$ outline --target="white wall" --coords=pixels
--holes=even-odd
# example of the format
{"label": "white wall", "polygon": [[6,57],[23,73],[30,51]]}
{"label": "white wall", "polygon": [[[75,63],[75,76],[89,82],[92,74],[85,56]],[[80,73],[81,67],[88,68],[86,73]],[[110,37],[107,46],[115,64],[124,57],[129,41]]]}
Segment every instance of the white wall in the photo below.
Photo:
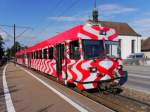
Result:
{"label": "white wall", "polygon": [[132,44],[131,46],[132,40],[135,40],[135,47],[134,45],[135,51],[134,49],[135,53],[140,53],[141,51],[141,37],[133,36],[125,36],[119,35],[118,39],[121,39],[121,55],[123,59],[124,59],[128,58],[126,57],[130,55],[132,51],[131,50],[132,46],[131,48]]}
{"label": "white wall", "polygon": [[149,59],[150,59],[150,51],[148,52],[143,52],[145,56]]}

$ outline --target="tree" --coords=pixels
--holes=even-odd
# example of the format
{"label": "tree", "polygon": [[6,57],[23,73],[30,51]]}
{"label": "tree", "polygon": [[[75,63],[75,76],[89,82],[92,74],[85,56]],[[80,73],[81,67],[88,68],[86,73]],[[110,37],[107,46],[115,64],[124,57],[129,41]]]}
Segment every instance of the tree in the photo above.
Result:
{"label": "tree", "polygon": [[[14,44],[11,48],[11,56],[15,57],[15,52],[20,51],[21,47],[20,43],[19,42],[15,42],[15,47]],[[16,46],[16,50],[15,48]]]}
{"label": "tree", "polygon": [[[14,57],[15,56],[15,52],[14,51],[18,52],[19,51],[27,48],[29,47],[25,46],[22,45],[18,42],[15,43],[16,49],[16,51],[14,45],[9,49],[11,50],[10,52],[8,48],[8,50],[11,57],[13,56]],[[8,52],[7,51],[7,53],[8,53]]]}
{"label": "tree", "polygon": [[9,48],[7,48],[5,52],[6,52],[6,55],[9,59],[11,56],[11,49]]}
{"label": "tree", "polygon": [[4,46],[3,48],[4,42],[2,36],[0,34],[0,61],[4,55]]}

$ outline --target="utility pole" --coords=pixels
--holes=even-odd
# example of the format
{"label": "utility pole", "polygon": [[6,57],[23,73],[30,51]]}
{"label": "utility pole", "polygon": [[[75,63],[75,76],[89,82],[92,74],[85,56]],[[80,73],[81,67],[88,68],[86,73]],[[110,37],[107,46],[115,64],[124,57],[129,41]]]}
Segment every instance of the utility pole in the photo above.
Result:
{"label": "utility pole", "polygon": [[[16,26],[15,24],[13,25],[8,25],[0,24],[0,28],[1,30],[5,32],[5,33],[13,38],[14,44],[14,48],[12,52],[14,53],[14,61],[16,61],[16,56],[15,55],[17,50],[16,39],[17,38],[24,34],[28,29],[34,30],[33,29],[33,28],[25,26]],[[13,35],[10,34],[6,31],[2,29],[4,28],[1,28],[1,26],[4,27],[8,27],[13,29]],[[16,28],[25,29],[25,30],[18,35],[16,35]]]}
{"label": "utility pole", "polygon": [[16,27],[14,23],[14,62],[15,64],[16,62],[16,58],[15,53],[16,55],[16,28],[15,27]]}

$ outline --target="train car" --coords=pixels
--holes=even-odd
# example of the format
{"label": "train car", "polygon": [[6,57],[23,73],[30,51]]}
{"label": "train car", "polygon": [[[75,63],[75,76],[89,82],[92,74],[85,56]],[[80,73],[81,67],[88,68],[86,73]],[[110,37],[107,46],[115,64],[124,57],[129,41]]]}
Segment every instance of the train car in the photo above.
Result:
{"label": "train car", "polygon": [[55,77],[59,80],[63,80],[65,84],[72,84],[76,85],[79,89],[84,90],[96,88],[105,89],[111,89],[115,87],[123,85],[127,80],[127,72],[123,70],[122,60],[120,56],[120,48],[119,43],[117,40],[118,35],[114,29],[106,27],[102,27],[99,22],[95,23],[89,21],[84,25],[79,25],[72,28],[64,32],[57,35],[26,49],[16,53],[17,63],[34,69]]}

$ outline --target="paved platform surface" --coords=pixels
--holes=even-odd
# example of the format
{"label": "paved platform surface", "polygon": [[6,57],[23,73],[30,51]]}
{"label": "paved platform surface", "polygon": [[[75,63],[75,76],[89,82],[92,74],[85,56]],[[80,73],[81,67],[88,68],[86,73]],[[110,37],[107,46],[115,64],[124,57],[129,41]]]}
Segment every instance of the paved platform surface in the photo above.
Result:
{"label": "paved platform surface", "polygon": [[[39,74],[32,71],[24,71],[24,68],[20,68],[19,66],[14,66],[14,64],[10,63],[9,63],[6,70],[5,74],[8,87],[12,102],[13,105],[16,112],[76,112],[80,111],[87,112],[85,111],[94,112],[112,112],[112,110],[108,109],[108,108],[93,101],[69,89]],[[7,106],[6,100],[10,100],[9,99],[5,99],[7,93],[6,92],[4,96],[3,87],[3,81],[2,76],[4,75],[2,71],[3,71],[4,68],[0,68],[0,112],[6,112],[8,108],[7,108],[6,104]],[[31,74],[35,76],[36,77],[31,76]],[[56,90],[52,90],[53,87]],[[34,78],[37,77],[38,79]],[[43,85],[46,84],[47,86]],[[56,91],[57,91],[57,93],[56,95]]]}

